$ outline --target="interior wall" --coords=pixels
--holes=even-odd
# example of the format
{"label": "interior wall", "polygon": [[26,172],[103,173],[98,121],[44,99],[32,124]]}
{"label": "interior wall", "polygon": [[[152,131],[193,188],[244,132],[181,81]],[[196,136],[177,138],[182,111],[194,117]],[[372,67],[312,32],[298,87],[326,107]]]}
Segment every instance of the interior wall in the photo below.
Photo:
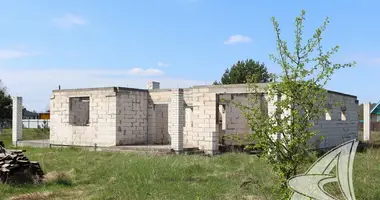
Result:
{"label": "interior wall", "polygon": [[252,133],[251,128],[248,123],[244,114],[245,111],[241,110],[238,106],[233,103],[235,103],[247,106],[256,106],[254,107],[260,106],[264,109],[267,104],[264,99],[259,97],[257,104],[253,105],[249,99],[250,98],[249,94],[220,94],[220,100],[219,111],[220,115],[219,120],[220,120],[219,125],[220,128],[219,143],[227,145],[237,145],[246,144],[251,142],[245,139],[247,135]]}
{"label": "interior wall", "polygon": [[130,91],[125,91],[118,93],[117,98],[117,106],[116,125],[117,129],[116,134],[117,145],[142,144],[148,144],[148,92],[141,90],[132,90]]}
{"label": "interior wall", "polygon": [[155,104],[155,109],[154,111],[156,119],[156,132],[154,144],[170,144],[170,140],[171,140],[168,129],[168,104]]}

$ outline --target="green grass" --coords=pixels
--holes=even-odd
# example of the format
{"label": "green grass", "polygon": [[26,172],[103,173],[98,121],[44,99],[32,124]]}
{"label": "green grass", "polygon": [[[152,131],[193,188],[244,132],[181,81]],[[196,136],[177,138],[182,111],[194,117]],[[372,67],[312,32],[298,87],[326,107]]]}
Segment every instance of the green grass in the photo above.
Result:
{"label": "green grass", "polygon": [[[262,160],[255,156],[243,154],[232,153],[213,157],[177,155],[157,155],[145,153],[93,152],[76,148],[22,148],[27,150],[26,155],[32,160],[39,161],[45,173],[59,172],[66,175],[40,185],[19,187],[4,185],[0,185],[0,193],[5,198],[30,193],[40,197],[34,199],[97,199],[101,200],[122,199],[252,199],[279,199],[273,191],[276,178],[269,166]],[[354,173],[354,186],[357,199],[380,199],[380,149],[371,149],[364,153],[357,153],[355,158]],[[252,177],[257,184],[240,188],[240,184]],[[4,134],[1,139],[9,139],[9,134]],[[337,191],[336,186],[328,191]],[[30,200],[34,198],[23,198]]]}
{"label": "green grass", "polygon": [[[45,139],[49,139],[49,129],[34,129],[30,128],[32,129],[23,129],[23,140],[34,140]],[[12,145],[12,130],[10,129],[4,129],[2,133],[0,135],[0,140],[3,141],[6,147]]]}
{"label": "green grass", "polygon": [[[374,144],[380,144],[380,131],[372,131],[371,130],[370,139],[369,143]],[[359,131],[358,136],[361,141],[363,138],[363,131]]]}

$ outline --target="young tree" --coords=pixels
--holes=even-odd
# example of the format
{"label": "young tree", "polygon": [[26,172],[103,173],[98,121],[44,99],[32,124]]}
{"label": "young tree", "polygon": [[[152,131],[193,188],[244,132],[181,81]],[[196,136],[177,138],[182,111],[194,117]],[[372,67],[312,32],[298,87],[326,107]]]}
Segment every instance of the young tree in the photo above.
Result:
{"label": "young tree", "polygon": [[[312,148],[308,141],[316,134],[313,129],[314,121],[319,119],[327,111],[325,106],[327,91],[324,87],[333,74],[338,70],[342,68],[354,66],[355,62],[347,64],[334,64],[329,60],[333,54],[340,48],[336,46],[329,50],[324,52],[322,48],[322,33],[330,21],[327,17],[322,26],[316,29],[313,37],[309,39],[305,45],[302,44],[302,34],[305,11],[302,11],[301,15],[296,18],[295,45],[295,51],[291,53],[288,47],[287,42],[281,39],[279,24],[273,16],[272,21],[276,33],[277,45],[277,55],[270,56],[273,61],[281,66],[283,71],[281,75],[276,78],[277,82],[269,83],[265,89],[267,94],[267,100],[275,105],[275,112],[270,112],[259,107],[246,106],[238,104],[244,111],[246,117],[253,132],[250,137],[257,147],[264,151],[263,155],[273,167],[274,171],[277,172],[281,180],[279,188],[285,199],[291,194],[287,187],[287,180],[299,172],[299,168],[302,164],[315,158],[311,151]],[[255,104],[259,103],[260,99],[255,97],[259,96],[258,85],[255,83],[256,77],[252,76],[249,80],[249,87],[252,91],[254,97],[250,100]]]}
{"label": "young tree", "polygon": [[239,61],[233,65],[230,69],[227,68],[221,78],[221,82],[214,81],[213,85],[224,84],[244,84],[248,82],[247,78],[254,75],[255,79],[250,81],[258,82],[256,83],[270,82],[271,80],[271,75],[272,74],[268,73],[267,67],[263,64],[265,63],[260,63],[251,59],[248,59],[244,61]]}

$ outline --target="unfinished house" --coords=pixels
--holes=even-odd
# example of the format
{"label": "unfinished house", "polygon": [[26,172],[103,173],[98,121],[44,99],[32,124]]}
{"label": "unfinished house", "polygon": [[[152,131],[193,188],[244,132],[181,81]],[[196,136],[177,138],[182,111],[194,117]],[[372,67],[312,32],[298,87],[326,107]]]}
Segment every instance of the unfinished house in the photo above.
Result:
{"label": "unfinished house", "polygon": [[[241,110],[233,105],[228,100],[238,101],[242,103],[248,102],[248,94],[246,85],[226,85],[196,86],[184,89],[161,89],[158,82],[150,82],[147,89],[138,89],[118,87],[54,90],[52,95],[50,108],[51,116],[50,144],[57,145],[102,146],[106,147],[126,145],[171,145],[172,150],[179,151],[189,147],[197,148],[211,154],[218,153],[219,145],[226,145],[235,144],[234,140],[226,139],[228,135],[242,135],[250,133],[250,129]],[[318,136],[314,139],[318,144],[320,148],[332,147],[351,139],[357,138],[358,128],[358,102],[355,96],[329,91],[327,106],[341,101],[343,106],[333,107],[316,123],[315,128],[326,138],[322,141],[318,141]],[[275,108],[272,102],[266,101],[266,95],[263,91],[259,106],[271,113]]]}

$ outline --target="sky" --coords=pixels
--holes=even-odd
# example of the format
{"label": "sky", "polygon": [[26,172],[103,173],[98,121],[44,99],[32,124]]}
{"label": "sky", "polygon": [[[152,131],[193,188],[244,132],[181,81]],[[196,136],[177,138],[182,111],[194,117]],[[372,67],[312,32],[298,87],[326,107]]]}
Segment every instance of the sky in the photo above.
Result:
{"label": "sky", "polygon": [[224,71],[239,60],[252,59],[265,64],[271,73],[281,73],[281,68],[270,59],[269,55],[276,52],[276,40],[271,17],[275,17],[279,22],[282,36],[289,44],[294,43],[295,18],[305,9],[306,15],[304,34],[305,40],[312,36],[313,31],[321,25],[327,16],[331,20],[321,42],[325,50],[339,44],[340,50],[331,58],[336,62],[341,63],[358,62],[355,67],[338,70],[326,88],[358,96],[360,102],[376,102],[380,100],[380,92],[375,92],[380,71],[380,27],[378,23],[380,19],[379,1],[360,0],[312,1],[298,0],[280,1],[268,0],[264,1],[244,0],[115,0],[105,1],[83,0],[69,1],[65,0],[7,1],[2,0],[0,8],[0,78],[7,87],[11,96],[22,96],[25,107],[29,110],[43,111],[48,109],[51,93],[60,85],[62,89],[115,86],[145,88],[149,80],[161,82],[161,88],[183,87],[210,84],[215,80],[219,80]]}

